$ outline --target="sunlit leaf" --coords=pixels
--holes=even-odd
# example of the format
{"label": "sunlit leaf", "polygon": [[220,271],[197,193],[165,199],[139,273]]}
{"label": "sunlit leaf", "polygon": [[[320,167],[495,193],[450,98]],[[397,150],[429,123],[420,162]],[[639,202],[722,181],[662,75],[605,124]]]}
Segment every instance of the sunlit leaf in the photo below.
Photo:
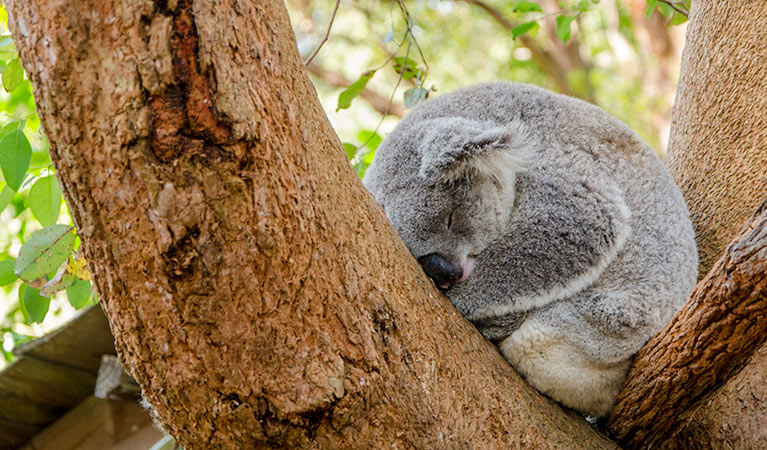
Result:
{"label": "sunlit leaf", "polygon": [[657,7],[666,18],[670,18],[674,13],[674,9],[669,5],[665,3],[661,2],[657,3]]}
{"label": "sunlit leaf", "polygon": [[355,155],[357,150],[356,146],[350,143],[342,143],[344,149],[347,155],[347,157],[351,160]]}
{"label": "sunlit leaf", "polygon": [[[66,270],[74,276],[82,280],[91,280],[91,275],[87,267],[86,260],[81,256],[74,257],[70,255],[67,265]],[[79,241],[79,236],[76,240],[75,249],[77,248],[77,244]]]}
{"label": "sunlit leaf", "polygon": [[48,226],[34,233],[23,245],[16,261],[14,270],[15,274],[24,280],[33,280],[43,276],[59,267],[68,257],[73,248],[75,237],[74,227],[59,224]]}
{"label": "sunlit leaf", "polygon": [[411,108],[415,106],[424,101],[428,94],[428,90],[422,87],[414,87],[407,90],[404,94],[404,102],[406,107]]}
{"label": "sunlit leaf", "polygon": [[11,283],[17,279],[17,277],[14,272],[15,259],[7,259],[0,262],[0,286],[5,286]]}
{"label": "sunlit leaf", "polygon": [[358,132],[357,137],[359,141],[371,151],[375,151],[383,140],[381,136],[377,132],[369,130],[362,130]]}
{"label": "sunlit leaf", "polygon": [[646,0],[647,6],[645,11],[646,17],[650,17],[657,4],[657,0]]}
{"label": "sunlit leaf", "polygon": [[15,192],[11,188],[5,185],[0,193],[0,213],[4,210],[13,199]]}
{"label": "sunlit leaf", "polygon": [[337,110],[349,108],[352,100],[365,90],[366,85],[376,72],[371,70],[362,74],[360,78],[339,94]]}
{"label": "sunlit leaf", "polygon": [[570,39],[571,35],[571,24],[575,17],[568,16],[564,15],[561,15],[556,17],[556,33],[559,39],[564,43],[565,43]]}
{"label": "sunlit leaf", "polygon": [[0,168],[7,183],[14,191],[18,191],[26,175],[32,155],[31,147],[23,131],[16,129],[3,137],[0,141]]}
{"label": "sunlit leaf", "polygon": [[673,26],[674,25],[678,25],[684,23],[688,21],[688,17],[686,15],[678,13],[675,13],[669,24]]}
{"label": "sunlit leaf", "polygon": [[11,92],[19,86],[23,80],[23,69],[19,58],[15,58],[4,67],[2,75],[2,83],[5,90]]}
{"label": "sunlit leaf", "polygon": [[91,283],[83,280],[75,280],[66,290],[67,296],[70,303],[75,309],[79,309],[86,305],[90,296]]}
{"label": "sunlit leaf", "polygon": [[24,124],[24,121],[15,121],[7,124],[1,129],[0,130],[0,139],[1,139],[9,133],[18,129],[22,129]]}
{"label": "sunlit leaf", "polygon": [[421,73],[417,66],[417,62],[409,58],[399,57],[395,57],[393,64],[393,68],[396,73],[401,74],[402,78],[407,80],[417,76]]}
{"label": "sunlit leaf", "polygon": [[20,307],[25,319],[28,323],[38,323],[43,321],[48,311],[50,304],[50,299],[39,295],[39,290],[35,288],[22,283],[19,289]]}
{"label": "sunlit leaf", "polygon": [[62,194],[55,176],[52,175],[38,179],[32,187],[29,194],[29,199],[30,207],[34,216],[41,224],[45,226],[54,224],[58,218],[61,206]]}
{"label": "sunlit leaf", "polygon": [[520,36],[538,28],[538,23],[535,21],[531,21],[519,25],[515,27],[511,30],[513,38],[515,39]]}
{"label": "sunlit leaf", "polygon": [[542,9],[540,5],[536,3],[528,1],[520,1],[515,3],[512,8],[512,12],[519,12],[524,13],[533,11],[542,12]]}

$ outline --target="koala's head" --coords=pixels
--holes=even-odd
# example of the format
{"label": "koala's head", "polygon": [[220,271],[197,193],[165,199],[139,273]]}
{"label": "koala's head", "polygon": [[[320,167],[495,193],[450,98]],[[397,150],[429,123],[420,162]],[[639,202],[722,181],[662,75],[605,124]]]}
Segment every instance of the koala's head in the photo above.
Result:
{"label": "koala's head", "polygon": [[516,174],[523,170],[529,158],[521,126],[513,124],[500,125],[461,118],[440,118],[404,124],[404,130],[398,127],[381,146],[364,180],[366,186],[384,208],[386,214],[411,252],[439,287],[445,289],[469,277],[474,266],[474,258],[504,233],[510,220],[514,203]]}

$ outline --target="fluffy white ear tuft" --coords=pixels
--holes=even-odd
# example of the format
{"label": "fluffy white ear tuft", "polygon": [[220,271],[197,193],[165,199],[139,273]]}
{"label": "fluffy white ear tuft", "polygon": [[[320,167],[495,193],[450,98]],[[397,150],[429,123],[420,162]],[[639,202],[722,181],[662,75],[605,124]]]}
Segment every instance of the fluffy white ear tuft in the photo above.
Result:
{"label": "fluffy white ear tuft", "polygon": [[531,139],[527,136],[522,125],[516,122],[499,126],[461,118],[440,119],[426,135],[419,149],[422,157],[419,175],[424,178],[445,182],[453,181],[471,175],[477,175],[490,177],[503,184],[513,181],[516,174],[525,170],[532,162],[534,150]]}

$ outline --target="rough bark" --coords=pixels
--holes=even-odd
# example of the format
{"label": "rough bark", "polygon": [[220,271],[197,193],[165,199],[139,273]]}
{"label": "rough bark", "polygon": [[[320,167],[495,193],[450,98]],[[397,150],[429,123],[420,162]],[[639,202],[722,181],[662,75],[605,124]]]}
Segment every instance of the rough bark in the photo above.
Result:
{"label": "rough bark", "polygon": [[736,372],[767,337],[767,225],[767,202],[765,202],[743,228],[708,275],[696,287],[690,299],[669,324],[654,337],[637,355],[621,394],[608,423],[611,434],[620,444],[629,448],[649,447],[667,440],[676,434],[694,411],[693,407]]}
{"label": "rough bark", "polygon": [[762,345],[737,375],[731,378],[713,395],[694,410],[675,436],[664,443],[664,448],[685,450],[713,448],[747,450],[763,450],[767,441],[767,391],[765,376],[767,372],[767,346]]}
{"label": "rough bark", "polygon": [[546,448],[610,448],[613,444],[593,431],[580,416],[566,412],[528,387],[425,277],[353,173],[303,71],[283,4],[276,1],[249,2],[240,0],[199,1],[7,0],[12,32],[30,78],[55,164],[121,356],[169,431],[188,449],[275,447],[300,448],[386,447],[451,448],[523,447]]}
{"label": "rough bark", "polygon": [[686,41],[682,59],[680,79],[673,114],[667,162],[688,203],[695,228],[699,247],[701,275],[706,274],[740,226],[767,197],[767,152],[764,145],[767,140],[767,72],[764,59],[767,54],[767,2],[739,0],[697,0],[692,3]]}

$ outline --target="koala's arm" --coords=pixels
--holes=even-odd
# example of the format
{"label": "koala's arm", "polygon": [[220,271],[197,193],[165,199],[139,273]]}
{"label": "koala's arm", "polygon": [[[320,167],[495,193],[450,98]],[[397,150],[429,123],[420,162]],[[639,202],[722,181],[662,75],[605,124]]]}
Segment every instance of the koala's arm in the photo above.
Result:
{"label": "koala's arm", "polygon": [[518,203],[507,233],[477,257],[475,273],[466,282],[456,286],[457,291],[451,298],[467,317],[476,323],[486,336],[492,339],[503,337],[510,331],[508,324],[519,323],[518,317],[526,312],[574,295],[593,284],[616,257],[631,233],[630,212],[618,187],[609,180],[597,177],[566,178],[557,176],[535,178],[531,175],[521,175],[519,180]]}

